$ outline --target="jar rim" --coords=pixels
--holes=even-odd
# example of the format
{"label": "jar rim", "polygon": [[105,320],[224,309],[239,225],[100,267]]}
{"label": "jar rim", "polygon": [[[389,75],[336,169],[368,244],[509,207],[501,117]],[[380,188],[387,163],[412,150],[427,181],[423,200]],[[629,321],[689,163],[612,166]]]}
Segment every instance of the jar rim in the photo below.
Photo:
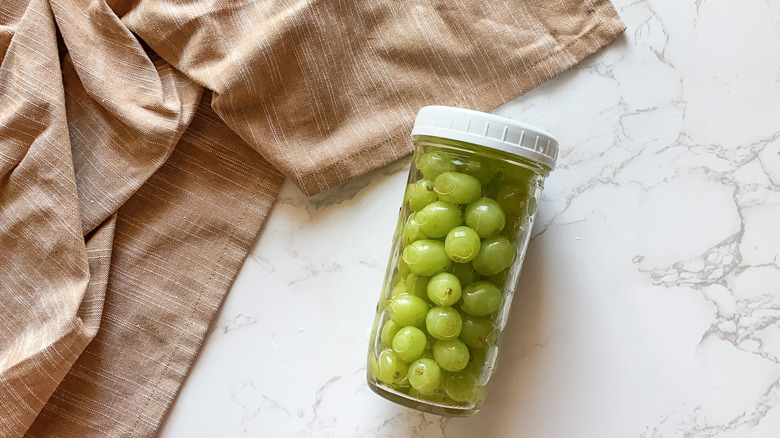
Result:
{"label": "jar rim", "polygon": [[422,136],[430,136],[466,142],[498,150],[534,161],[553,170],[557,159],[559,142],[555,137],[543,130],[509,118],[492,114],[460,108],[444,106],[425,106],[418,113],[411,134],[413,139]]}

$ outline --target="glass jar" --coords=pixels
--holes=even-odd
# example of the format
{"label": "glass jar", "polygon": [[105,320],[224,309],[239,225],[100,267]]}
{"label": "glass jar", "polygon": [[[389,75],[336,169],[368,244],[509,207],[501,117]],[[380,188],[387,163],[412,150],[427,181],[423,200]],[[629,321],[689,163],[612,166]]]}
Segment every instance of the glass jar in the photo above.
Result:
{"label": "glass jar", "polygon": [[367,368],[368,386],[382,397],[414,409],[446,416],[470,416],[478,411],[486,396],[486,388],[494,372],[500,342],[528,242],[544,180],[554,166],[559,143],[552,136],[540,130],[504,117],[458,108],[432,106],[420,109],[412,133],[415,148],[407,186],[370,340]]}

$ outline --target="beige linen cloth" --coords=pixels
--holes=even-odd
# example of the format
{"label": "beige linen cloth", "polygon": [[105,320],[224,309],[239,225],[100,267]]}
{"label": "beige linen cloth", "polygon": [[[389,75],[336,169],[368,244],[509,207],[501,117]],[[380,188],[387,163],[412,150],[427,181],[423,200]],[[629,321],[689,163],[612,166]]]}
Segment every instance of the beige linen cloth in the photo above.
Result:
{"label": "beige linen cloth", "polygon": [[0,437],[146,437],[154,435],[188,371],[211,322],[286,177],[308,194],[320,192],[410,153],[409,129],[418,108],[431,103],[489,110],[552,78],[614,40],[625,28],[608,0],[262,0],[258,1],[68,0],[1,0],[0,17]]}

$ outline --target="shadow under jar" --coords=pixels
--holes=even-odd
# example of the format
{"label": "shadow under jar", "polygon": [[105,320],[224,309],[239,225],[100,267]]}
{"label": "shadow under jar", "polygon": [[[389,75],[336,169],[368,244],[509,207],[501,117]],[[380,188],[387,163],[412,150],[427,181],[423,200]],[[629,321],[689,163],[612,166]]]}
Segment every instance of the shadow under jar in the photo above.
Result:
{"label": "shadow under jar", "polygon": [[370,340],[367,367],[368,386],[379,395],[404,406],[440,415],[469,416],[477,412],[485,399],[487,386],[494,372],[501,338],[527,246],[544,179],[554,167],[558,149],[558,141],[543,131],[507,118],[470,110],[439,106],[421,108],[412,131],[415,149],[407,186]]}

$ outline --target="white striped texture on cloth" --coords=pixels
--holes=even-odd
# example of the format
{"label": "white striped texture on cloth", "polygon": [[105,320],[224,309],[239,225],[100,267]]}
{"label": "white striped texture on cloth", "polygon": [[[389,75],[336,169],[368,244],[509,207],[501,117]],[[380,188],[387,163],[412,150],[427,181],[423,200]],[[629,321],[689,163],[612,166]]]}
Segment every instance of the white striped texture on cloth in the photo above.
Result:
{"label": "white striped texture on cloth", "polygon": [[163,1],[159,0],[5,0],[0,3],[0,437],[152,437],[180,387],[214,317],[286,177],[308,194],[318,193],[408,154],[412,148],[407,136],[418,108],[434,103],[487,111],[545,82],[610,43],[625,29],[609,0],[362,0]]}

